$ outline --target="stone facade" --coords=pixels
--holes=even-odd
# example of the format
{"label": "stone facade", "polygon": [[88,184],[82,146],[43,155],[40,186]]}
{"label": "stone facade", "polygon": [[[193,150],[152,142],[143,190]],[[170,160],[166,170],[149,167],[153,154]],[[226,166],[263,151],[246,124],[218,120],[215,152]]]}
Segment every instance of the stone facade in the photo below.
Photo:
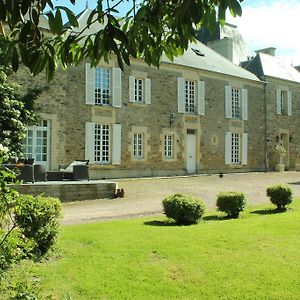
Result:
{"label": "stone facade", "polygon": [[[300,163],[300,133],[299,129],[300,121],[300,83],[289,81],[277,78],[266,76],[266,90],[267,112],[266,116],[267,126],[266,134],[268,142],[268,170],[274,170],[279,161],[278,153],[276,153],[276,145],[282,144],[286,151],[283,162],[286,170],[296,170],[296,165]],[[291,93],[291,111],[289,115],[286,107],[283,107],[282,113],[278,114],[277,109],[278,104],[276,100],[276,91],[278,90]],[[285,102],[283,106],[287,106]]]}
{"label": "stone facade", "polygon": [[[121,107],[92,105],[86,104],[86,68],[85,64],[70,68],[66,71],[59,71],[53,82],[46,86],[37,103],[41,117],[51,121],[51,131],[50,170],[58,170],[59,165],[71,163],[74,159],[86,159],[86,122],[93,122],[97,124],[121,124],[121,164],[109,163],[105,164],[97,163],[90,163],[90,177],[94,179],[124,177],[182,175],[189,173],[187,166],[188,149],[187,140],[188,133],[195,135],[195,173],[262,171],[265,167],[265,148],[264,96],[262,83],[241,78],[173,64],[162,64],[159,70],[148,66],[140,61],[134,61],[131,67],[126,67],[121,76]],[[178,77],[183,77],[189,80],[202,80],[205,84],[205,114],[201,115],[194,113],[178,113]],[[225,85],[248,89],[248,120],[226,118],[225,107]],[[248,133],[248,157],[247,164],[225,164],[225,138],[226,132]],[[129,102],[129,79],[130,75],[143,76],[151,79],[151,104]],[[144,135],[144,155],[142,159],[136,159],[133,155],[133,136],[136,132]],[[22,85],[39,86],[45,84],[44,75],[33,78],[26,76],[22,70],[15,77]],[[164,138],[167,133],[173,136],[173,157],[165,159],[164,154]],[[117,67],[117,63],[112,59],[109,65],[101,65],[109,68]],[[110,156],[114,145],[110,144]]]}

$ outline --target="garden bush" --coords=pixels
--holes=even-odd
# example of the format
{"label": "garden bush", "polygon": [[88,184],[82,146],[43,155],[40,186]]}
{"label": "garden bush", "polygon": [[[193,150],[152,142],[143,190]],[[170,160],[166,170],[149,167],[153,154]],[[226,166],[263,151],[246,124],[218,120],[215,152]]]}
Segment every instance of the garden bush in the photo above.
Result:
{"label": "garden bush", "polygon": [[278,209],[282,209],[284,208],[292,202],[293,198],[292,190],[287,185],[279,184],[277,185],[271,186],[267,188],[267,196],[270,197],[271,202],[278,207],[276,208]]}
{"label": "garden bush", "polygon": [[61,204],[58,199],[49,197],[24,195],[18,199],[15,208],[15,221],[23,234],[27,238],[34,241],[35,245],[33,248],[33,254],[37,256],[42,256],[48,251],[55,242],[59,232],[59,221],[61,214]]}
{"label": "garden bush", "polygon": [[246,199],[244,193],[238,192],[223,192],[218,194],[217,199],[217,203],[216,203],[218,210],[224,212],[231,218],[238,218],[241,211],[243,211],[245,207],[246,203]]}
{"label": "garden bush", "polygon": [[175,194],[167,197],[162,201],[164,212],[166,216],[175,220],[179,224],[189,225],[197,223],[199,219],[201,219],[204,214],[205,206],[204,202],[200,199],[196,197],[188,195],[179,194]]}

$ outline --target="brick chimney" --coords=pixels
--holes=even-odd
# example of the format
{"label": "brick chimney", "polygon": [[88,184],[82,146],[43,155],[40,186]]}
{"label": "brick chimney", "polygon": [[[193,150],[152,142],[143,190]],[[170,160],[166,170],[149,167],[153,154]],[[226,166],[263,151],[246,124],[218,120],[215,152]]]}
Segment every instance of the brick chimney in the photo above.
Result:
{"label": "brick chimney", "polygon": [[254,51],[258,54],[261,53],[267,54],[273,56],[275,56],[275,52],[276,48],[274,47],[270,47],[266,48]]}

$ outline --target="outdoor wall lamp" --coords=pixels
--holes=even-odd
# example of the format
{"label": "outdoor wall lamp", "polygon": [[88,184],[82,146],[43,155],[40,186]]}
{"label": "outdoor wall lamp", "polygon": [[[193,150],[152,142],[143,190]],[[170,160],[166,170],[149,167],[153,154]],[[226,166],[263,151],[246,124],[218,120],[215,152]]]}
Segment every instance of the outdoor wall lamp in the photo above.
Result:
{"label": "outdoor wall lamp", "polygon": [[169,122],[170,126],[171,128],[171,126],[175,121],[175,114],[171,114],[169,118]]}
{"label": "outdoor wall lamp", "polygon": [[292,135],[290,135],[289,140],[290,144],[292,141]]}

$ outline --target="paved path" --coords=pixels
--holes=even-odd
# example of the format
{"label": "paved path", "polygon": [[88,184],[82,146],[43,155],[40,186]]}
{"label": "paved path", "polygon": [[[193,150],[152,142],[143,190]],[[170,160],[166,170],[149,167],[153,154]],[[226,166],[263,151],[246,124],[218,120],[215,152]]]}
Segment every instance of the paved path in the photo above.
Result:
{"label": "paved path", "polygon": [[166,196],[176,192],[192,194],[200,197],[206,202],[207,208],[211,209],[215,208],[216,195],[222,191],[241,191],[245,193],[249,204],[253,204],[269,202],[266,193],[266,188],[272,184],[283,183],[289,184],[293,191],[296,198],[300,199],[300,172],[288,171],[290,172],[278,173],[272,172],[266,173],[225,174],[222,179],[217,175],[202,175],[181,177],[161,178],[149,178],[116,180],[120,188],[124,188],[126,197],[117,199],[102,199],[70,203],[63,204],[63,212],[64,216],[63,221],[64,224],[72,224],[92,222],[117,218],[128,218],[134,216],[138,216],[152,214],[157,214],[162,212],[161,200]]}

